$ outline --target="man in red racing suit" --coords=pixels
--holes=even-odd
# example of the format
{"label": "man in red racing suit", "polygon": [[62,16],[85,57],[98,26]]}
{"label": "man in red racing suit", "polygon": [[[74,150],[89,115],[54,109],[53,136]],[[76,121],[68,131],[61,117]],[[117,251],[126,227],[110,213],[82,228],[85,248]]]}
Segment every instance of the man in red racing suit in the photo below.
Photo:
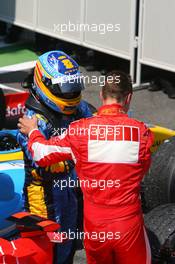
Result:
{"label": "man in red racing suit", "polygon": [[[39,166],[48,166],[59,161],[73,159],[76,164],[76,169],[80,180],[80,184],[84,195],[84,232],[85,246],[88,264],[151,264],[151,257],[148,239],[145,231],[141,207],[140,194],[140,183],[149,167],[151,158],[150,149],[153,142],[153,137],[151,131],[146,127],[144,123],[128,117],[127,112],[129,108],[132,92],[132,85],[129,77],[123,73],[115,71],[110,73],[106,78],[105,84],[102,89],[101,96],[103,105],[99,110],[97,116],[83,119],[73,122],[62,136],[45,140],[41,133],[37,129],[37,122],[35,118],[29,120],[27,117],[20,119],[19,128],[22,133],[28,134],[29,138],[29,142],[28,147],[34,159]],[[116,76],[120,76],[120,81],[116,82]],[[112,83],[107,77],[113,76]]]}

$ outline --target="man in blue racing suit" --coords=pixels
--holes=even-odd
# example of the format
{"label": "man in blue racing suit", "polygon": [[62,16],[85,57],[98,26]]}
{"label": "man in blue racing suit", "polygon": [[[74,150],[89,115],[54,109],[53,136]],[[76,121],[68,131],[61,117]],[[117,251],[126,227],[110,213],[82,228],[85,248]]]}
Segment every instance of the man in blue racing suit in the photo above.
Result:
{"label": "man in blue racing suit", "polygon": [[[53,136],[60,135],[68,126],[71,122],[84,117],[89,117],[92,115],[88,105],[85,101],[81,100],[81,91],[84,88],[78,65],[75,61],[66,54],[60,51],[51,51],[40,56],[36,64],[34,71],[34,82],[30,91],[30,95],[26,103],[27,111],[27,116],[37,115],[38,121],[38,125],[40,130],[47,139]],[[45,168],[38,167],[33,161],[27,149],[27,138],[19,132],[17,137],[24,153],[25,171],[24,198],[25,210],[37,215],[39,215],[54,220],[61,225],[61,232],[68,234],[77,233],[78,213],[77,181],[73,161],[60,162],[49,167]],[[55,250],[55,258],[54,263],[59,264],[69,264],[73,263],[73,259],[76,248],[76,239],[68,239],[65,243],[56,245]]]}

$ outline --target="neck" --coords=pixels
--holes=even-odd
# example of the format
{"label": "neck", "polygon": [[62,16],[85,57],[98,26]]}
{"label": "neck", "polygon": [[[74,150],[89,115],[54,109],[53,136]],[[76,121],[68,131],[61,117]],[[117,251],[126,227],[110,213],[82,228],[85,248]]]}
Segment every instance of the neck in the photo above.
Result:
{"label": "neck", "polygon": [[114,104],[118,104],[122,106],[122,104],[118,102],[117,101],[115,98],[105,98],[107,99],[103,99],[103,105],[109,105]]}
{"label": "neck", "polygon": [[120,102],[120,104],[116,99],[112,98],[107,98],[102,100],[104,101],[102,102],[103,106],[107,105],[116,104],[120,105],[126,113],[128,112],[129,108],[129,104],[125,104]]}

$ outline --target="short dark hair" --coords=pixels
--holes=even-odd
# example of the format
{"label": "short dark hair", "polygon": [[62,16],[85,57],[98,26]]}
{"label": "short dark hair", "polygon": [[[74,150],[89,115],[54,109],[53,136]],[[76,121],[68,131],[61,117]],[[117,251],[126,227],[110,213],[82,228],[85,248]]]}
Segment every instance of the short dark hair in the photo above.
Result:
{"label": "short dark hair", "polygon": [[107,74],[105,78],[105,83],[103,87],[102,88],[102,95],[105,100],[107,97],[111,97],[116,99],[118,102],[122,102],[126,97],[128,94],[132,93],[133,89],[132,88],[132,81],[130,76],[125,73],[121,71],[114,70],[108,73]]}

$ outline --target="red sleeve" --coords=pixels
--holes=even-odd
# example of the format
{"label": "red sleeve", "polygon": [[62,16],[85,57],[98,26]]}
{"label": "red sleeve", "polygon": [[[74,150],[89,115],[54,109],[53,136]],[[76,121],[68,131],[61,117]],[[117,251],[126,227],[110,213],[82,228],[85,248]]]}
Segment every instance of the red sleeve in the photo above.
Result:
{"label": "red sleeve", "polygon": [[146,127],[145,131],[144,132],[143,138],[145,145],[144,143],[145,147],[145,151],[143,152],[143,156],[142,158],[144,174],[146,174],[149,169],[151,162],[151,149],[150,151],[152,144],[153,146],[154,140],[154,136],[150,129]]}
{"label": "red sleeve", "polygon": [[51,165],[60,161],[75,159],[71,148],[70,139],[68,134],[66,130],[64,134],[60,136],[50,138],[52,139],[46,140],[39,130],[35,130],[30,134],[28,142],[28,148],[32,155],[33,160],[39,165],[39,166],[44,167]]}

